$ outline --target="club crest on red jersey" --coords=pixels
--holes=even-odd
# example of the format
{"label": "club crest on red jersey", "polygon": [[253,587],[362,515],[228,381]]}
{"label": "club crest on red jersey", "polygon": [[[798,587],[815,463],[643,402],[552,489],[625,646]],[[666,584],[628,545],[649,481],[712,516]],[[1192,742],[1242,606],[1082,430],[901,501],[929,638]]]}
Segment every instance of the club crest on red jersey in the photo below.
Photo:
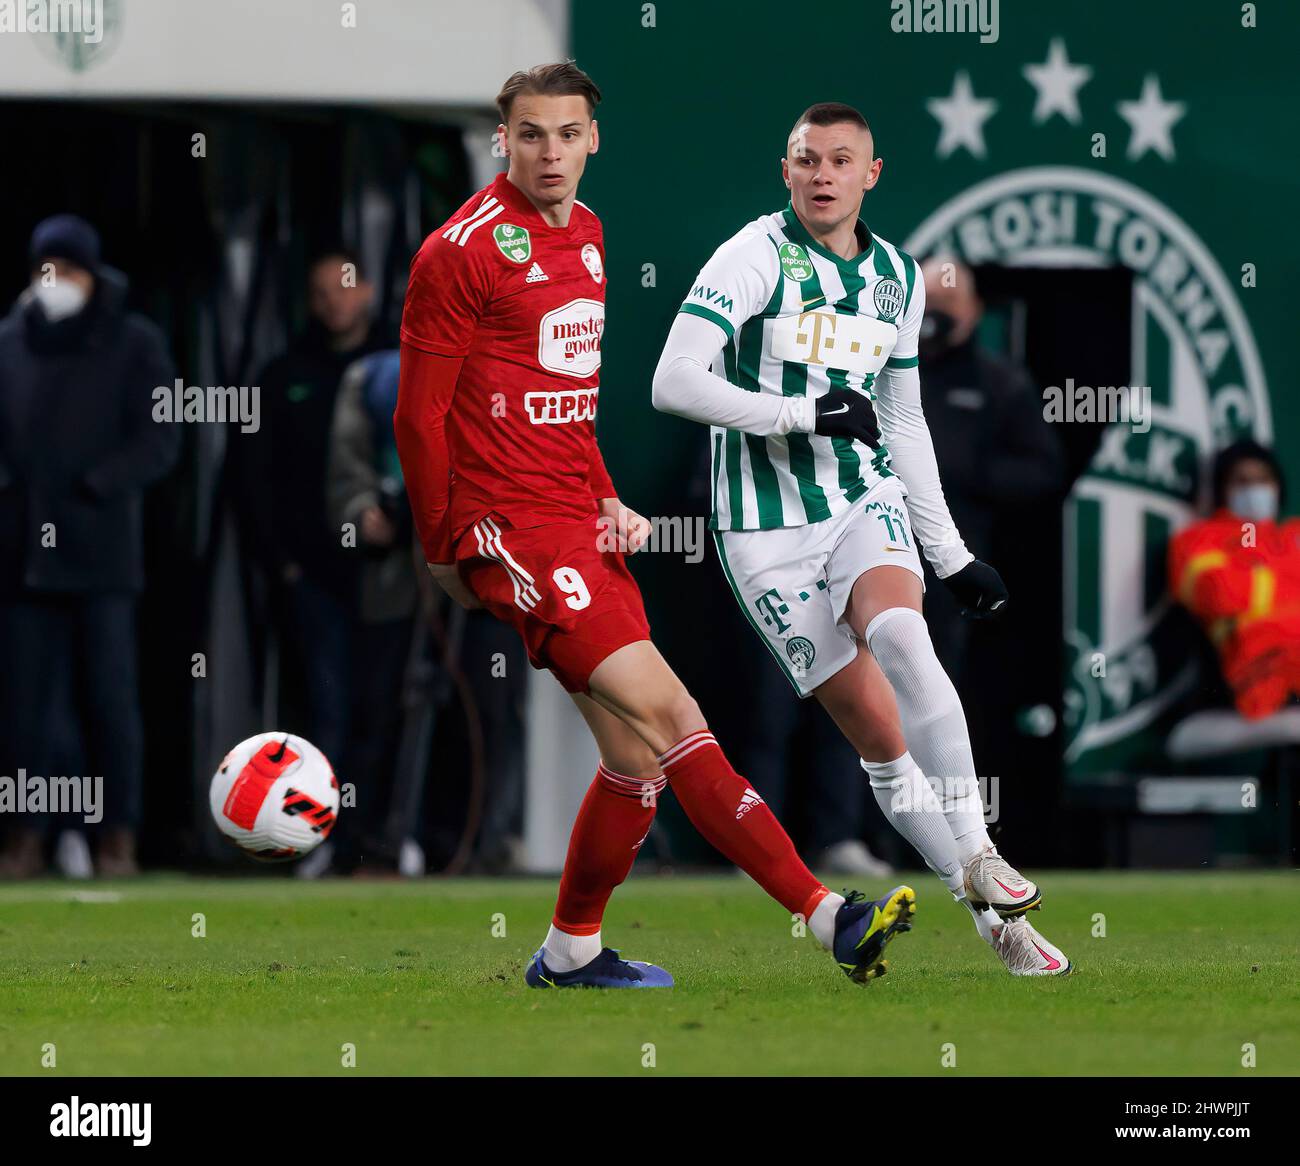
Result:
{"label": "club crest on red jersey", "polygon": [[603,276],[603,265],[598,248],[594,244],[588,243],[581,249],[581,259],[595,282],[600,283]]}

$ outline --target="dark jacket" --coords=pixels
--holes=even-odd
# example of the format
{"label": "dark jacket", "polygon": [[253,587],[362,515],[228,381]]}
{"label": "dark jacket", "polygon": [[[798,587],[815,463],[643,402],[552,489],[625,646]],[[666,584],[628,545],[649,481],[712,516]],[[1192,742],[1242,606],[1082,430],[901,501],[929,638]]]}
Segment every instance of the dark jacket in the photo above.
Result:
{"label": "dark jacket", "polygon": [[361,559],[361,619],[369,623],[409,617],[414,611],[418,594],[412,523],[396,449],[392,418],[396,403],[400,363],[397,349],[378,351],[352,364],[343,377],[335,407],[329,460],[328,497],[335,529],[350,521],[360,527],[360,516],[370,506],[382,509],[398,531],[393,545],[386,549],[365,547],[358,532],[358,548],[352,553]]}
{"label": "dark jacket", "polygon": [[356,348],[343,353],[331,350],[325,330],[314,324],[284,354],[271,360],[259,375],[262,423],[257,433],[231,435],[236,494],[255,557],[275,581],[280,579],[287,564],[296,564],[305,575],[344,601],[355,600],[357,581],[357,555],[342,546],[342,533],[330,514],[326,499],[329,446],[335,403],[343,373],[353,361],[381,346],[375,333]]}
{"label": "dark jacket", "polygon": [[921,361],[922,403],[951,513],[970,550],[977,556],[991,555],[992,532],[998,518],[1017,508],[1042,502],[1055,495],[1063,495],[1066,487],[1065,459],[1060,440],[1044,417],[1042,399],[1027,371],[1011,360],[983,349],[971,339],[936,358]]}
{"label": "dark jacket", "polygon": [[173,467],[182,443],[179,425],[153,420],[154,388],[172,386],[175,371],[162,333],[151,321],[126,310],[127,278],[112,269],[100,268],[91,302],[77,316],[50,324],[38,304],[25,294],[0,324],[0,590],[10,594],[19,589],[68,592],[137,591],[143,587],[143,490]]}

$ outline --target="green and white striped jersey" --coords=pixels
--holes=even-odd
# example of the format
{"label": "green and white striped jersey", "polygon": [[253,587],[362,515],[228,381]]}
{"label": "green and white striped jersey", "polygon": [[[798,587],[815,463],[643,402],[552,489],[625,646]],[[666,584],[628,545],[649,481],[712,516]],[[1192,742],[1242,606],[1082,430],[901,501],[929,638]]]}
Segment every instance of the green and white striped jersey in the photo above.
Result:
{"label": "green and white striped jersey", "polygon": [[[778,396],[821,396],[833,389],[863,389],[875,400],[882,369],[916,367],[919,328],[924,309],[924,291],[916,260],[857,223],[861,253],[847,261],[816,243],[788,204],[785,210],[756,219],[717,249],[694,283],[679,311],[716,323],[726,340],[710,371],[745,390]],[[713,503],[711,527],[723,530],[769,529],[821,521],[841,512],[892,474],[888,449],[873,450],[852,440],[798,432],[764,437],[711,425]]]}

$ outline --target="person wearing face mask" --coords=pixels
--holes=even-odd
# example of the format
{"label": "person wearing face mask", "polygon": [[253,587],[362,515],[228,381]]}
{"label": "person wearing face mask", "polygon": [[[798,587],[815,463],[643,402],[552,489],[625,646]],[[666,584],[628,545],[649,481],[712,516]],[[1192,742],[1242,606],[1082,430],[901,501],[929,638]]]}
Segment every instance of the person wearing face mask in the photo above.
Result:
{"label": "person wearing face mask", "polygon": [[1232,691],[1236,708],[1247,721],[1263,719],[1300,697],[1300,519],[1278,519],[1284,495],[1284,477],[1273,451],[1255,441],[1243,438],[1218,453],[1213,468],[1214,514],[1185,528],[1172,539],[1168,558],[1169,582],[1173,595],[1199,620],[1218,652],[1223,675]]}
{"label": "person wearing face mask", "polygon": [[[927,306],[919,336],[923,404],[952,517],[973,553],[982,559],[995,556],[994,537],[1000,524],[1014,524],[1025,508],[1064,495],[1067,485],[1064,452],[1057,435],[1043,417],[1042,399],[1024,367],[983,347],[975,334],[984,310],[971,269],[950,256],[938,255],[922,263]],[[946,588],[926,587],[925,612],[940,660],[960,685],[970,628]]]}
{"label": "person wearing face mask", "polygon": [[[0,641],[5,647],[0,679],[0,775],[102,775],[97,868],[102,875],[135,873],[135,834],[141,816],[143,736],[136,669],[135,608],[143,583],[143,490],[168,472],[179,456],[180,430],[153,420],[153,389],[173,384],[175,370],[162,334],[150,321],[126,310],[127,279],[101,262],[99,234],[86,220],[59,214],[36,225],[29,246],[30,283],[0,326]],[[16,815],[0,863],[0,877],[38,874],[44,865],[44,815]]]}

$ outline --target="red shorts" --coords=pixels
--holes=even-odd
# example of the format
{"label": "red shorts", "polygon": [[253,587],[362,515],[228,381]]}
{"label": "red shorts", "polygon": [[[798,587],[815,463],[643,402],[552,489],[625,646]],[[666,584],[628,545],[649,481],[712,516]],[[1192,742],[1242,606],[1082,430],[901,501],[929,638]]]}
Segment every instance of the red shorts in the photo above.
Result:
{"label": "red shorts", "polygon": [[590,675],[605,658],[624,645],[651,638],[640,591],[620,552],[600,550],[598,540],[602,534],[595,515],[586,520],[514,529],[497,514],[489,514],[472,525],[457,542],[456,559],[461,579],[492,614],[518,630],[534,667],[549,669],[569,692],[587,692]]}

